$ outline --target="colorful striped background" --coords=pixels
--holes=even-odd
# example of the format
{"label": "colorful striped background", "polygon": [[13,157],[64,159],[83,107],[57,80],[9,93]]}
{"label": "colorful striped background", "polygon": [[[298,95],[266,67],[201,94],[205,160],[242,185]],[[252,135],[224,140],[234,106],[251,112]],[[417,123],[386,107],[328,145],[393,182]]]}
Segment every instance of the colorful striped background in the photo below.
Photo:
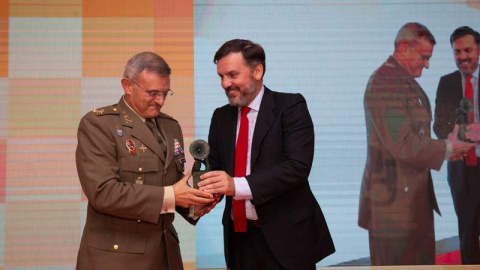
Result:
{"label": "colorful striped background", "polygon": [[[123,92],[120,81],[126,61],[133,55],[141,51],[153,51],[164,57],[172,68],[172,87],[175,93],[163,110],[178,119],[184,130],[186,149],[194,137],[193,68],[193,0],[101,0],[0,0],[0,269],[47,266],[73,269],[85,219],[86,201],[82,193],[75,167],[74,153],[76,145],[76,130],[81,116],[90,110],[117,102]],[[182,253],[187,265],[192,264],[195,259],[194,228],[177,219],[182,245]]]}

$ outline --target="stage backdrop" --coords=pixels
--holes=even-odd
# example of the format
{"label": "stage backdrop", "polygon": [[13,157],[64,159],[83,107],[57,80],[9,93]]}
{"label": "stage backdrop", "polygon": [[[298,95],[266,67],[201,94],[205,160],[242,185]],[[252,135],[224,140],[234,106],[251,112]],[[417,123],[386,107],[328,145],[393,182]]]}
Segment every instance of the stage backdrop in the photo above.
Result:
{"label": "stage backdrop", "polygon": [[[368,260],[368,234],[357,226],[359,187],[365,161],[366,143],[363,109],[363,95],[369,75],[393,52],[393,42],[397,29],[406,22],[415,21],[426,24],[438,40],[429,67],[418,80],[434,104],[436,87],[441,76],[456,69],[448,38],[456,27],[466,24],[480,31],[480,1],[434,0],[388,1],[252,0],[157,0],[0,0],[0,269],[73,269],[86,214],[86,199],[82,194],[75,167],[76,130],[81,116],[90,110],[117,102],[122,93],[120,81],[124,66],[129,57],[141,51],[153,51],[163,56],[172,68],[172,87],[175,92],[163,110],[180,121],[185,135],[185,150],[195,138],[206,139],[211,115],[214,109],[227,102],[212,60],[215,52],[225,41],[235,38],[250,39],[264,46],[267,56],[265,85],[276,91],[302,93],[306,98],[315,126],[316,137],[314,166],[310,178],[312,189],[324,212],[338,251],[318,265],[365,264]],[[189,267],[195,263],[198,268],[224,268],[221,216],[222,204],[200,221],[196,230],[178,217],[175,223],[179,232],[183,257]],[[442,245],[456,239],[457,231],[456,219],[444,169],[432,176],[443,217],[435,216],[437,244]],[[192,158],[188,155],[187,168],[192,166]]]}

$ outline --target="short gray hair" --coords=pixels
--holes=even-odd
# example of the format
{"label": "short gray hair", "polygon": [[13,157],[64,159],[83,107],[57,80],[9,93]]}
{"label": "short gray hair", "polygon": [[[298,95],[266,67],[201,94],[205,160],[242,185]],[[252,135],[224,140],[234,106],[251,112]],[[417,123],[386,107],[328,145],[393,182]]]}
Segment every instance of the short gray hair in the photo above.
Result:
{"label": "short gray hair", "polygon": [[145,70],[155,73],[162,77],[170,76],[171,70],[169,66],[165,60],[157,54],[152,52],[142,52],[135,55],[129,59],[126,65],[124,70],[123,77],[131,80],[135,80],[137,78],[138,74]]}
{"label": "short gray hair", "polygon": [[424,38],[428,40],[432,45],[437,44],[434,37],[427,27],[419,23],[415,22],[411,22],[406,24],[401,27],[396,36],[394,45],[396,49],[400,43],[406,41],[410,45],[414,45],[419,39]]}

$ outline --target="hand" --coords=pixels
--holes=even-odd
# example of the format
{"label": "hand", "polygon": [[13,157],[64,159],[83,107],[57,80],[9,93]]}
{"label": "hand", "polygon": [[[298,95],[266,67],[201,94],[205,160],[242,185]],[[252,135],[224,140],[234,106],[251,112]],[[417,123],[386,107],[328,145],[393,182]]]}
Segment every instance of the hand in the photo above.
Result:
{"label": "hand", "polygon": [[475,143],[471,143],[460,141],[458,138],[458,134],[459,128],[458,124],[456,124],[452,133],[448,135],[448,141],[452,146],[452,152],[448,159],[450,161],[455,161],[463,158],[466,154],[468,150],[476,145]]}
{"label": "hand", "polygon": [[479,142],[480,140],[480,123],[471,123],[473,124],[469,124],[466,128],[465,136],[468,140],[469,139],[474,142]]}
{"label": "hand", "polygon": [[205,206],[195,206],[195,208],[194,212],[197,217],[201,217],[210,212],[219,202],[221,198],[221,195],[217,194],[214,194],[214,201],[211,203]]}
{"label": "hand", "polygon": [[182,179],[173,185],[175,200],[175,204],[182,207],[187,208],[191,205],[205,205],[213,202],[214,200],[213,195],[209,193],[189,187],[187,183],[188,180],[191,176],[191,171],[189,171]]}
{"label": "hand", "polygon": [[210,193],[215,193],[224,194],[228,196],[235,196],[235,186],[233,178],[228,175],[225,171],[210,171],[200,176],[201,180],[198,185],[200,190]]}

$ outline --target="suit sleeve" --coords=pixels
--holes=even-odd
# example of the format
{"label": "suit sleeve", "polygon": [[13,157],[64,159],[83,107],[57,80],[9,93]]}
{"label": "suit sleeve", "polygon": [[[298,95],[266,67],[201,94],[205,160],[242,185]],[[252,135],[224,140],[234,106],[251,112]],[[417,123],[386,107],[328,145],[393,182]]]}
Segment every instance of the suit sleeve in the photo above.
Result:
{"label": "suit sleeve", "polygon": [[395,74],[384,74],[380,76],[373,77],[365,94],[365,109],[368,131],[367,139],[371,140],[371,136],[377,136],[382,145],[373,147],[383,147],[392,155],[395,160],[408,164],[414,167],[421,167],[439,170],[443,163],[446,151],[446,142],[439,140],[435,140],[430,137],[425,135],[430,133],[430,116],[428,111],[424,104],[419,104],[417,95],[412,95],[412,90],[410,85],[414,82],[409,82]]}
{"label": "suit sleeve", "polygon": [[78,143],[76,153],[76,159],[77,169],[81,185],[85,194],[93,208],[99,212],[114,216],[128,219],[141,220],[153,223],[158,223],[160,212],[162,207],[164,192],[164,188],[160,186],[144,185],[138,185],[121,181],[119,173],[120,167],[117,158],[117,147],[115,143],[113,132],[108,129],[109,125],[101,121],[109,121],[105,118],[102,120],[91,112],[81,119],[78,131]]}
{"label": "suit sleeve", "polygon": [[436,135],[440,139],[447,139],[448,134],[452,132],[455,122],[455,112],[457,104],[452,104],[452,97],[451,93],[452,89],[448,86],[447,80],[443,77],[439,81],[436,97],[435,104],[435,117],[433,129]]}
{"label": "suit sleeve", "polygon": [[313,161],[314,149],[314,132],[313,123],[307,107],[306,102],[302,95],[298,94],[289,97],[284,109],[281,114],[281,119],[272,126],[262,142],[255,165],[263,168],[259,170],[252,170],[252,174],[246,176],[253,195],[253,204],[257,206],[268,202],[288,193],[301,186],[308,185],[308,179]]}

